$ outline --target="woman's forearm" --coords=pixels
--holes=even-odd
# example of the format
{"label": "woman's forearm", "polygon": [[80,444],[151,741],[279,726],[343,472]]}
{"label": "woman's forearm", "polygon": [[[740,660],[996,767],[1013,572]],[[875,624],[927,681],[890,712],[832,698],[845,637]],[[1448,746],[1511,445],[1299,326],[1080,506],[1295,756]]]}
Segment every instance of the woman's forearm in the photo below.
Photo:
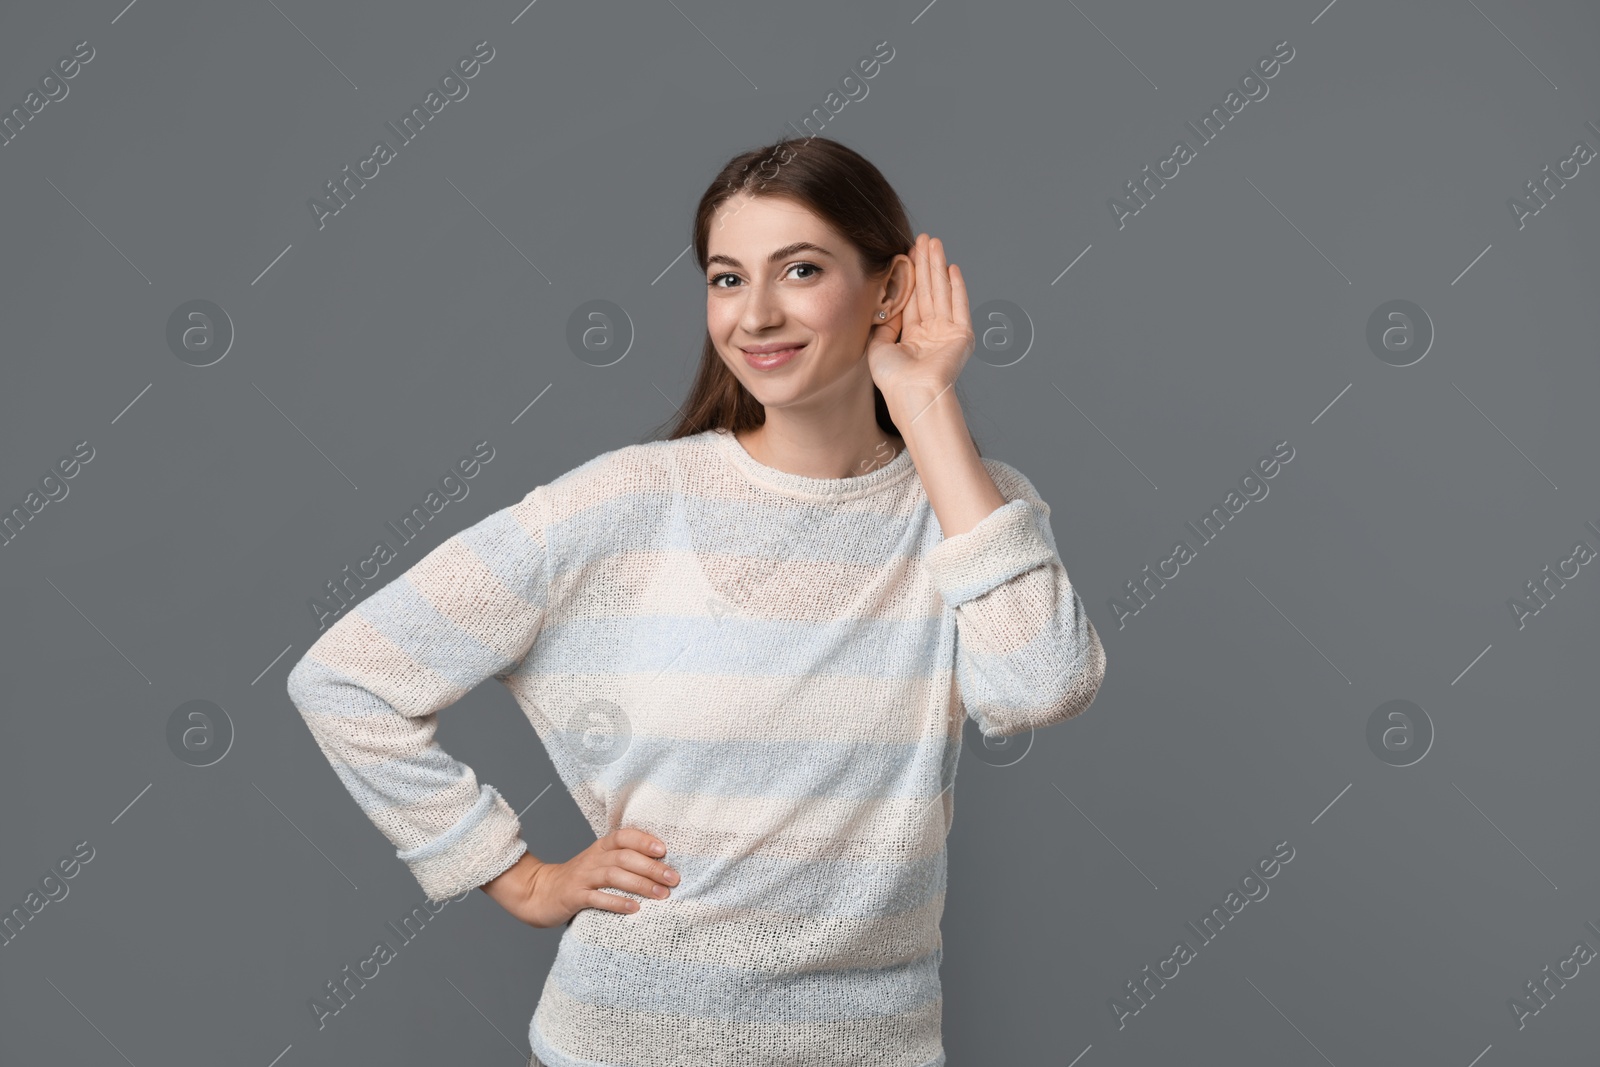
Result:
{"label": "woman's forearm", "polygon": [[945,538],[967,532],[1005,503],[1005,499],[984,466],[971,437],[953,385],[934,393],[923,390],[885,399],[915,465]]}

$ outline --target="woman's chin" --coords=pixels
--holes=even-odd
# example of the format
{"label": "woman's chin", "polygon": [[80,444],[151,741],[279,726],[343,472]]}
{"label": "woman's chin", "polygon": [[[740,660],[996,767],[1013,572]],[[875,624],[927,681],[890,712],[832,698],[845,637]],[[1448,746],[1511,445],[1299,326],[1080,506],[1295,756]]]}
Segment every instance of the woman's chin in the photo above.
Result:
{"label": "woman's chin", "polygon": [[784,406],[802,398],[807,391],[799,382],[786,379],[775,379],[763,376],[754,380],[741,379],[747,391],[765,406]]}

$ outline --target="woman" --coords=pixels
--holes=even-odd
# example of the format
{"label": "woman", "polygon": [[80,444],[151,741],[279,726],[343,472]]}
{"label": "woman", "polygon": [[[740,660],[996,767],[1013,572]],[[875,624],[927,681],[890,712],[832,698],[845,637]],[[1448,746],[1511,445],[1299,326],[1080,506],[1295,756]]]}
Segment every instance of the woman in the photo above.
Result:
{"label": "woman", "polygon": [[[288,691],[340,778],[434,901],[477,888],[532,927],[568,925],[529,1028],[534,1067],[767,1065],[921,1067],[941,1066],[940,930],[954,777],[965,715],[990,736],[1008,736],[1074,717],[1092,702],[1106,669],[1101,643],[1057,555],[1045,502],[1014,467],[980,458],[952,387],[974,344],[964,280],[937,240],[911,235],[900,199],[872,163],[830,139],[772,145],[732,158],[700,200],[693,244],[707,284],[707,335],[693,391],[669,437],[604,453],[449,539],[322,634],[289,676]],[[534,858],[507,801],[433,741],[437,713],[490,676],[505,684],[522,707],[598,840],[566,863]]]}

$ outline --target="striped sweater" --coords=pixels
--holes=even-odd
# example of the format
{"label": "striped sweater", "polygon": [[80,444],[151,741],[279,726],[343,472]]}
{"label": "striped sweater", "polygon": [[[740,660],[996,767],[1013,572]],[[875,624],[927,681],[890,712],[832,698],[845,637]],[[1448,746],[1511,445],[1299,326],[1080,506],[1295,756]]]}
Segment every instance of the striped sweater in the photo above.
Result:
{"label": "striped sweater", "polygon": [[758,463],[726,430],[624,447],[598,456],[456,534],[337,620],[289,673],[288,692],[336,774],[434,901],[491,881],[527,850],[515,810],[435,741],[436,714],[491,676],[511,690],[596,837],[628,824],[661,837],[682,880],[663,901],[615,889],[640,903],[631,915],[586,907],[565,929],[528,1030],[532,1051],[550,1067],[935,1067],[942,1064],[941,928],[954,777],[967,715],[989,736],[1020,733],[1073,717],[1093,701],[1106,667],[1101,642],[1058,556],[1045,504],[1026,477],[1002,461],[982,459],[1007,502],[965,533],[944,538],[908,451],[865,473],[840,479],[800,476]]}

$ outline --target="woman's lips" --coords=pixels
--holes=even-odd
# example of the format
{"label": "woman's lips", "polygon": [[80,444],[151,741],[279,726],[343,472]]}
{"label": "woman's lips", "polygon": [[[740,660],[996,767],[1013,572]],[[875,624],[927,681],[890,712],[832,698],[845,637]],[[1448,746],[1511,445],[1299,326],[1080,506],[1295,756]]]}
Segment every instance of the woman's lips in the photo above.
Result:
{"label": "woman's lips", "polygon": [[755,369],[762,370],[770,370],[785,364],[806,346],[803,344],[799,346],[774,351],[755,353],[748,350],[741,350],[748,365]]}

